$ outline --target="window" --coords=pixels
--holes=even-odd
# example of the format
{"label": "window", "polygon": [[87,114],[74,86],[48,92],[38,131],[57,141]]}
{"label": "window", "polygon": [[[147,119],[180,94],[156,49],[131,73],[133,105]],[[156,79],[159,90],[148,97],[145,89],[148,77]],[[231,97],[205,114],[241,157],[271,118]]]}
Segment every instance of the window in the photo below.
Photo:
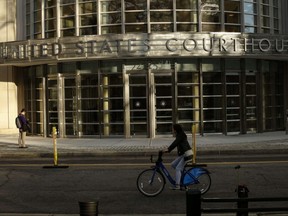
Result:
{"label": "window", "polygon": [[26,1],[26,38],[29,39],[30,39],[31,36],[30,33],[31,35],[30,30],[30,26],[31,28],[30,21],[31,23],[30,16],[31,12],[30,9],[30,1]]}
{"label": "window", "polygon": [[56,18],[57,16],[56,1],[45,1],[45,37],[48,38],[56,37],[57,35],[57,23]]}
{"label": "window", "polygon": [[198,60],[187,60],[183,59],[178,61],[177,66],[177,97],[176,95],[177,101],[177,112],[178,122],[186,129],[191,130],[191,125],[194,124],[198,125],[197,129],[200,124],[200,88],[199,84],[200,82],[200,78],[198,68]]}
{"label": "window", "polygon": [[245,0],[244,3],[244,32],[249,33],[257,33],[257,7],[256,3],[250,0]]}
{"label": "window", "polygon": [[150,14],[151,28],[151,32],[172,32],[173,30],[173,1],[171,0],[151,0],[150,5]]}
{"label": "window", "polygon": [[61,36],[74,36],[76,35],[75,28],[75,12],[76,14],[75,5],[75,1],[63,0],[61,1],[60,2],[60,8],[61,16],[60,14],[61,22]]}
{"label": "window", "polygon": [[80,35],[90,35],[97,34],[97,1],[95,0],[90,0],[86,1],[84,0],[80,0],[79,5],[79,18],[80,26],[79,24],[80,31]]}
{"label": "window", "polygon": [[42,33],[41,29],[42,25],[41,24],[41,0],[37,0],[35,1],[34,2],[34,38],[38,39],[42,38],[41,31]]}
{"label": "window", "polygon": [[202,32],[221,31],[221,27],[220,22],[221,24],[220,13],[220,1],[218,0],[201,0],[200,12],[201,16],[202,24]]}
{"label": "window", "polygon": [[225,31],[228,32],[241,32],[241,19],[240,6],[240,2],[239,0],[235,1],[229,0],[230,1],[225,0],[224,3],[224,11],[225,21],[224,19],[225,25]]}
{"label": "window", "polygon": [[197,32],[198,29],[197,28],[198,17],[197,12],[197,1],[195,0],[176,0],[176,19],[177,31],[182,31],[186,32],[189,31],[193,32]]}
{"label": "window", "polygon": [[101,14],[101,34],[118,33],[122,33],[121,28],[122,19],[121,14],[121,1],[117,0],[104,0],[100,2]]}
{"label": "window", "polygon": [[125,3],[125,32],[128,33],[147,32],[147,1],[145,0],[126,0]]}

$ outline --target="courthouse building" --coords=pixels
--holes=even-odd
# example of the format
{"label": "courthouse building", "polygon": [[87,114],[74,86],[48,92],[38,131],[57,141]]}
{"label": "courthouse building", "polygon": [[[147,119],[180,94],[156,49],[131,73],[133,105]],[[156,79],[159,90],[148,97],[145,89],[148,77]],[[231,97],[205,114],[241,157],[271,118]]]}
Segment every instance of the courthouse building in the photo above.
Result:
{"label": "courthouse building", "polygon": [[288,104],[288,20],[287,16],[288,4],[287,0],[0,0],[0,88],[1,92],[0,133],[16,133],[15,118],[20,109],[25,107],[32,127],[32,135],[49,136],[54,125],[57,129],[60,137],[154,137],[171,135],[171,124],[180,123],[190,134],[194,124],[196,133],[202,135],[211,133],[228,134],[262,133],[263,132],[285,130]]}

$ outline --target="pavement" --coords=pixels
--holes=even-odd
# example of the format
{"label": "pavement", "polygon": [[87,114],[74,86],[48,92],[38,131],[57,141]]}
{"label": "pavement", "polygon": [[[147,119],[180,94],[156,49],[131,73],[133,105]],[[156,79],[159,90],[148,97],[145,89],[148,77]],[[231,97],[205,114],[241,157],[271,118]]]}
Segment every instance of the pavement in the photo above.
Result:
{"label": "pavement", "polygon": [[[120,156],[145,156],[164,148],[168,146],[173,142],[174,138],[171,136],[152,138],[139,138],[133,137],[127,139],[123,138],[58,138],[54,139],[50,137],[45,138],[40,136],[27,136],[26,142],[28,149],[18,148],[18,134],[5,135],[1,134],[0,137],[0,158],[41,158],[53,156],[54,143],[56,144],[58,156],[61,157],[73,157],[109,155]],[[239,135],[226,135],[214,134],[202,136],[196,135],[195,142],[197,156],[206,155],[225,155],[234,154],[238,155],[255,154],[284,154],[288,153],[288,136],[285,131],[258,133]],[[194,143],[192,136],[187,136],[190,144]]]}
{"label": "pavement", "polygon": [[[79,216],[79,214],[0,214],[0,216]],[[186,214],[152,214],[148,215],[140,214],[134,214],[133,216],[186,216]],[[287,213],[283,214],[268,214],[270,213],[263,214],[251,213],[253,214],[249,214],[249,216],[287,216]],[[108,215],[98,214],[98,216],[127,216],[127,214]],[[237,214],[226,214],[224,213],[220,215],[223,216],[234,216]],[[221,216],[218,214],[209,214],[209,216]],[[204,216],[206,215],[201,214]],[[129,215],[131,216],[133,215]]]}
{"label": "pavement", "polygon": [[[106,156],[145,156],[164,148],[170,145],[174,140],[173,136],[159,137],[153,139],[132,137],[128,139],[122,138],[59,138],[53,139],[50,137],[46,138],[39,136],[27,136],[27,145],[29,147],[25,149],[19,148],[17,142],[18,138],[18,134],[2,135],[0,137],[0,158],[5,159],[30,158],[40,158],[53,157],[54,142],[56,144],[58,157],[73,157]],[[195,138],[195,143],[197,155],[223,155],[236,154],[240,155],[257,154],[288,154],[288,136],[285,131],[278,131],[276,132],[257,133],[241,135],[226,135],[214,134],[202,136],[197,135]],[[0,216],[77,216],[80,214],[16,214],[0,213]],[[183,214],[157,214],[150,214],[149,216],[184,216]],[[248,214],[252,216],[269,215],[273,216],[288,215],[288,213],[282,214],[270,214]],[[188,136],[189,142],[194,144],[192,136]],[[235,214],[220,214],[224,216],[235,216]],[[208,214],[211,216],[219,216],[219,214]],[[123,215],[104,215],[107,216],[125,216]],[[139,214],[134,216],[148,216]],[[105,216],[100,213],[99,216]],[[201,214],[204,216],[207,214]]]}
{"label": "pavement", "polygon": [[[81,214],[0,214],[0,216],[78,216]],[[150,215],[144,214],[134,214],[133,216],[186,216],[186,214],[148,214]],[[287,216],[287,214],[283,215],[285,214],[248,214],[251,216]],[[108,215],[98,214],[98,216],[127,216],[127,214]],[[227,214],[223,213],[225,214],[221,214],[221,216],[235,216],[237,214]],[[209,216],[220,216],[219,214],[209,214]],[[129,215],[131,216],[133,215]],[[203,216],[205,216],[204,214]]]}

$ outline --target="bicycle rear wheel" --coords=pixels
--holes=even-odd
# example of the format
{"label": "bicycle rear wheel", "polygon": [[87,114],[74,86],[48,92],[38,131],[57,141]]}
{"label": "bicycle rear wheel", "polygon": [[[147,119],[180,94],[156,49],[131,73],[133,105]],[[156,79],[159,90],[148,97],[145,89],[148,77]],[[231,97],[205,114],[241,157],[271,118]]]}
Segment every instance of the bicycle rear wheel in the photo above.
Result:
{"label": "bicycle rear wheel", "polygon": [[[203,196],[203,194],[204,194],[210,189],[211,185],[211,178],[208,172],[204,172],[196,176],[191,177],[193,178],[197,181],[196,183],[193,179],[190,184],[186,185],[186,189],[192,189],[199,190]],[[189,171],[193,169],[192,167],[186,174],[187,175],[191,175],[188,173],[190,173]]]}
{"label": "bicycle rear wheel", "polygon": [[163,175],[160,171],[153,169],[147,169],[140,173],[137,179],[137,187],[140,192],[144,195],[150,197],[152,197],[156,196],[162,192],[164,188],[165,184],[165,179]]}

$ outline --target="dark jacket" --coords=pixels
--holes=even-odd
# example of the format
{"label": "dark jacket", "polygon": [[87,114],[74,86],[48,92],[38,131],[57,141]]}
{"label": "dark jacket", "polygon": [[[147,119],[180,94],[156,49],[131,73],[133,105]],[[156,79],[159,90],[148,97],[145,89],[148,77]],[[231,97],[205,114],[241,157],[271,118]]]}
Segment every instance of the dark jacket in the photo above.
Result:
{"label": "dark jacket", "polygon": [[176,138],[172,144],[168,147],[168,152],[170,153],[173,149],[177,147],[177,152],[179,156],[184,154],[186,151],[191,149],[191,148],[187,139],[187,137],[185,133],[183,131],[182,133],[176,134]]}
{"label": "dark jacket", "polygon": [[29,123],[25,117],[25,116],[20,113],[19,116],[19,117],[21,124],[21,128],[18,129],[20,129],[24,132],[28,131],[29,129]]}

